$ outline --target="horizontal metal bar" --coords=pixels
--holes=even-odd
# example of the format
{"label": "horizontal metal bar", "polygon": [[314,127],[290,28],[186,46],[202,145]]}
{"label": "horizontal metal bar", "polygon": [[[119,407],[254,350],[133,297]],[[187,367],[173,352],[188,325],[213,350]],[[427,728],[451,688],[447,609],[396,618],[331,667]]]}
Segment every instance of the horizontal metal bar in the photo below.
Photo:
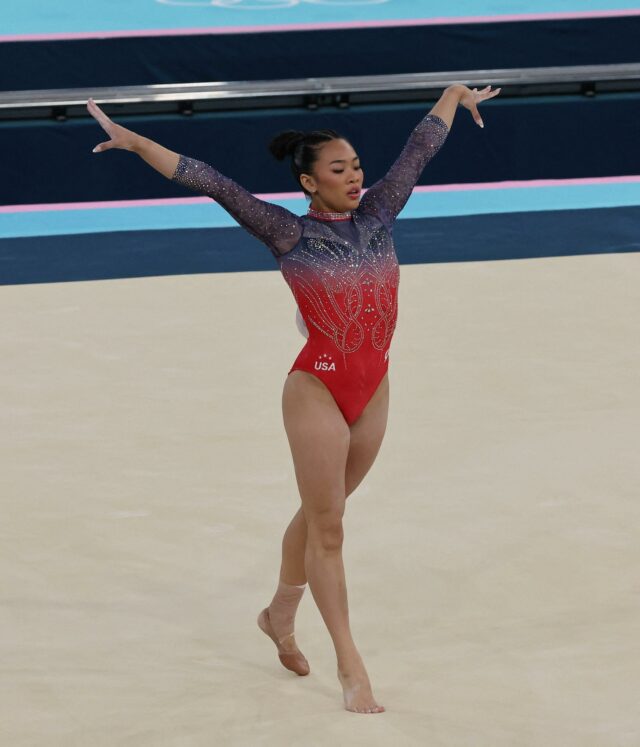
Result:
{"label": "horizontal metal bar", "polygon": [[297,79],[266,81],[213,82],[84,89],[63,89],[0,92],[0,110],[83,106],[91,96],[99,103],[120,104],[149,104],[165,102],[182,102],[228,101],[248,99],[278,99],[284,97],[327,96],[342,94],[365,94],[410,91],[416,92],[442,88],[458,81],[472,87],[490,84],[494,86],[532,86],[627,81],[640,83],[640,64],[480,70],[411,74]]}

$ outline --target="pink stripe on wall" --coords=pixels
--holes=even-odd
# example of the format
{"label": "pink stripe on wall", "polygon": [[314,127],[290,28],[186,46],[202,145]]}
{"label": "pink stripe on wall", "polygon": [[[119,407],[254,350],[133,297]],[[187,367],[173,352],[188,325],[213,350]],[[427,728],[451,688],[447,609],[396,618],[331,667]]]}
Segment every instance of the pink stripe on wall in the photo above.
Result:
{"label": "pink stripe on wall", "polygon": [[[511,181],[417,186],[413,192],[434,192],[467,191],[527,188],[558,187],[577,185],[591,185],[640,183],[640,175],[625,176]],[[63,203],[12,205],[0,206],[0,214],[35,212],[128,208],[201,204],[213,202],[209,197],[188,197],[184,198],[165,198],[161,199]],[[261,193],[254,196],[267,201],[294,199],[304,199],[303,192],[286,192],[284,193]]]}
{"label": "pink stripe on wall", "polygon": [[468,183],[418,186],[414,188],[414,192],[434,192],[467,191],[498,189],[506,189],[552,187],[556,186],[560,187],[576,185],[592,185],[634,183],[640,183],[640,175],[592,178],[549,179],[475,183]]}
{"label": "pink stripe on wall", "polygon": [[[210,203],[215,202],[207,197],[188,197],[184,198],[169,198],[138,200],[105,201],[89,202],[65,203],[33,204],[0,206],[0,213],[20,213],[37,212],[104,209],[139,208],[145,207],[187,205]],[[256,197],[266,200],[291,199],[304,197],[302,192],[291,192],[287,193],[277,193],[257,194]]]}
{"label": "pink stripe on wall", "polygon": [[160,206],[181,205],[210,202],[208,197],[196,197],[194,198],[173,198],[121,201],[82,202],[76,203],[55,203],[0,206],[0,213],[16,213],[58,211],[104,209],[115,208],[149,207]]}
{"label": "pink stripe on wall", "polygon": [[0,34],[0,42],[43,41],[116,38],[209,35],[322,30],[360,28],[421,26],[453,24],[516,22],[634,16],[640,15],[640,8],[621,10],[597,10],[566,12],[561,11],[542,13],[439,17],[433,18],[377,20],[365,21],[283,24],[240,26],[123,30],[21,34]]}

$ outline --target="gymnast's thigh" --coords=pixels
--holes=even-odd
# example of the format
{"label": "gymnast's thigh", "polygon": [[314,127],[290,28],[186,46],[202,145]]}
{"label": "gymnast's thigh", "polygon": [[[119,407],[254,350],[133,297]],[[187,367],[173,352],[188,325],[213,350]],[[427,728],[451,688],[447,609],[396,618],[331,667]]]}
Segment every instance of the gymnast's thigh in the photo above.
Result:
{"label": "gymnast's thigh", "polygon": [[285,383],[282,397],[283,419],[294,463],[296,477],[305,515],[308,520],[323,514],[342,515],[345,501],[345,472],[350,440],[350,430],[340,410],[328,389],[318,378],[307,372],[297,370],[290,373]]}
{"label": "gymnast's thigh", "polygon": [[346,484],[346,496],[350,495],[362,481],[374,462],[380,449],[387,425],[389,402],[389,387],[388,374],[385,374],[374,394],[363,411],[362,415],[350,427],[350,442],[347,460],[345,480]]}

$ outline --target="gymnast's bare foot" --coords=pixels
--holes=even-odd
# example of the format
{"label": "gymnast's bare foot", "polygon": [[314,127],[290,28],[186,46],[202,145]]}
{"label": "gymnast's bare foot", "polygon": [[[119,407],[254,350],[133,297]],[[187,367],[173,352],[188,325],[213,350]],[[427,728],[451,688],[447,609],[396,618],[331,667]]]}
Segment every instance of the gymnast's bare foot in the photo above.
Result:
{"label": "gymnast's bare foot", "polygon": [[346,710],[359,713],[380,713],[385,711],[384,707],[377,704],[372,692],[370,682],[365,668],[361,659],[356,659],[353,665],[342,669],[338,668],[338,677],[342,685],[344,702]]}

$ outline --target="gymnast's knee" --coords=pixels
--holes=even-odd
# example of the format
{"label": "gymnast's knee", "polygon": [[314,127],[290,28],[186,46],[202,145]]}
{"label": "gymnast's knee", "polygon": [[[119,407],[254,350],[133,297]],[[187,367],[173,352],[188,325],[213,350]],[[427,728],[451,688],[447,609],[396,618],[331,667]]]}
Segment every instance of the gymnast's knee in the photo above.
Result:
{"label": "gymnast's knee", "polygon": [[323,552],[335,552],[340,551],[343,545],[344,537],[343,521],[344,507],[330,509],[320,512],[316,512],[307,518],[307,542],[314,548]]}

